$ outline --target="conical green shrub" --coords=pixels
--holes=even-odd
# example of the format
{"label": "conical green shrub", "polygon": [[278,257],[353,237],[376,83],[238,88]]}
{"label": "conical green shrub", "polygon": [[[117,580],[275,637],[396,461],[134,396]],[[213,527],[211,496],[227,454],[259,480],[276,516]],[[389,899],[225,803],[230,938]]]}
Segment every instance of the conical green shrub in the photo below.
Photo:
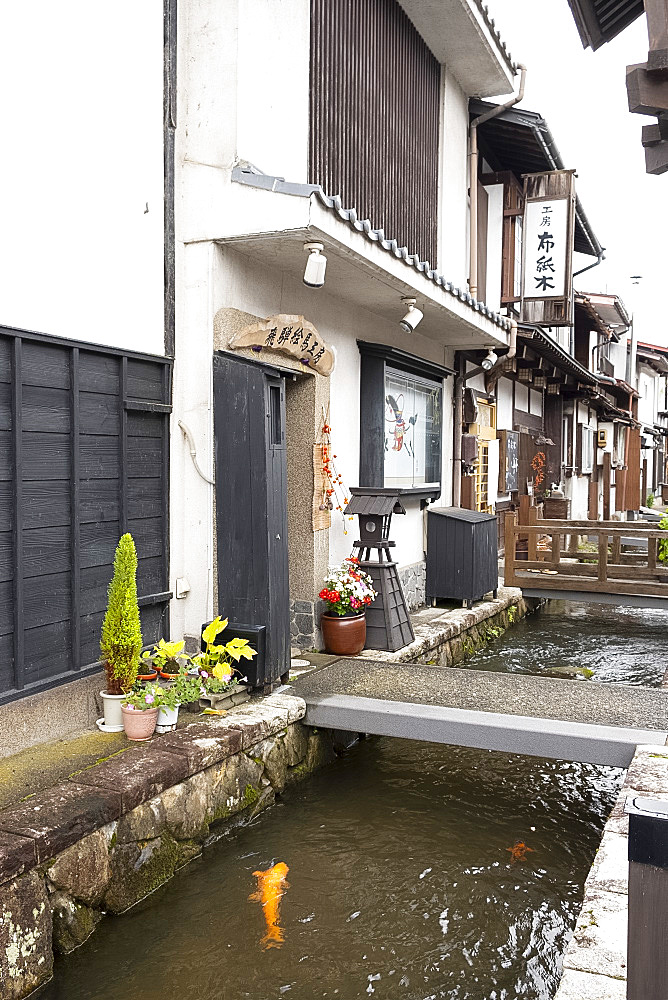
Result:
{"label": "conical green shrub", "polygon": [[120,539],[115,552],[113,576],[108,589],[108,604],[102,628],[100,647],[107,677],[107,691],[111,694],[121,694],[130,690],[136,679],[142,642],[136,582],[137,556],[132,534],[126,533]]}

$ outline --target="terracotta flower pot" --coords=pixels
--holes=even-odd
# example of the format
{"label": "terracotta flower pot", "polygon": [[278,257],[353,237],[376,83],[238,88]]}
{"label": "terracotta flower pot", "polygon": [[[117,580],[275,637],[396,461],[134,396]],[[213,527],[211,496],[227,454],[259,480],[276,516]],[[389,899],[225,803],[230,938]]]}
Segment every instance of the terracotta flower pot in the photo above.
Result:
{"label": "terracotta flower pot", "polygon": [[141,741],[145,741],[150,739],[154,732],[156,725],[158,713],[158,708],[143,710],[136,710],[122,706],[123,723],[126,735],[130,740]]}
{"label": "terracotta flower pot", "polygon": [[139,681],[151,681],[156,680],[158,676],[157,670],[149,673],[138,673],[136,679]]}
{"label": "terracotta flower pot", "polygon": [[366,621],[364,612],[359,614],[340,616],[336,614],[323,613],[320,624],[325,645],[327,651],[334,654],[350,656],[358,655],[364,648],[366,639]]}

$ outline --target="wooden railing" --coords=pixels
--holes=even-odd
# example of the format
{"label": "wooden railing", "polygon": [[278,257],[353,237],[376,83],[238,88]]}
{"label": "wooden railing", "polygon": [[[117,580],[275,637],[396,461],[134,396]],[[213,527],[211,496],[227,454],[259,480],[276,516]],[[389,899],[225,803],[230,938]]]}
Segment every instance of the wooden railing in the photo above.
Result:
{"label": "wooden railing", "polygon": [[[656,522],[640,521],[626,522],[610,521],[538,520],[536,509],[531,508],[528,524],[516,524],[514,514],[507,514],[505,521],[505,585],[537,589],[579,591],[615,594],[642,594],[668,597],[668,566],[658,559],[660,539],[668,540],[668,532],[658,529]],[[647,551],[630,551],[631,547],[622,545],[623,538],[638,538],[647,543]],[[593,551],[579,544],[582,538],[596,542]],[[518,552],[518,541],[523,551]]]}

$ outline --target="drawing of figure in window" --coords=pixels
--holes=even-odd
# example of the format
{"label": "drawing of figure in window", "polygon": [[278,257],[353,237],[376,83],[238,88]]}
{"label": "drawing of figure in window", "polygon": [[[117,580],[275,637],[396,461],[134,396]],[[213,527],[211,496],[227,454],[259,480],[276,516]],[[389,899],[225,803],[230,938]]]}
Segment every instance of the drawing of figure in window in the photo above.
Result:
{"label": "drawing of figure in window", "polygon": [[390,414],[386,419],[387,423],[395,425],[391,431],[394,440],[392,446],[392,450],[399,452],[404,448],[411,457],[414,453],[411,445],[406,437],[407,432],[411,430],[415,424],[417,419],[417,414],[410,416],[407,427],[403,416],[404,402],[404,397],[401,393],[397,398],[389,393],[386,397],[387,412]]}

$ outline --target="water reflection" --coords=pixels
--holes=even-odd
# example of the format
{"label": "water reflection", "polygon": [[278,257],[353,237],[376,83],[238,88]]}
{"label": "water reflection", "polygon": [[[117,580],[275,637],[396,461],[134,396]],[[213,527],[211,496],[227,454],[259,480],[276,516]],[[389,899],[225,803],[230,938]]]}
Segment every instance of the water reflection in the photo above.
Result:
{"label": "water reflection", "polygon": [[[39,1000],[151,1000],[155,997],[206,1000],[318,1000],[324,998],[491,1000],[551,1000],[559,980],[560,958],[579,909],[582,887],[621,780],[621,772],[608,768],[380,738],[364,740],[345,757],[286,794],[284,801],[230,840],[209,849],[203,857],[127,915],[105,919],[87,945],[56,964],[56,980],[42,991]],[[267,930],[263,908],[247,899],[259,873],[272,869],[278,858],[290,869],[291,888],[280,900],[280,922],[285,931],[284,946],[263,951],[260,942]],[[519,841],[532,848],[515,864],[507,847]]]}
{"label": "water reflection", "polygon": [[591,671],[593,680],[654,687],[660,684],[668,664],[668,614],[660,610],[650,610],[603,605],[550,601],[542,610],[520,621],[465,665],[472,668],[519,673],[544,673],[556,676]]}

